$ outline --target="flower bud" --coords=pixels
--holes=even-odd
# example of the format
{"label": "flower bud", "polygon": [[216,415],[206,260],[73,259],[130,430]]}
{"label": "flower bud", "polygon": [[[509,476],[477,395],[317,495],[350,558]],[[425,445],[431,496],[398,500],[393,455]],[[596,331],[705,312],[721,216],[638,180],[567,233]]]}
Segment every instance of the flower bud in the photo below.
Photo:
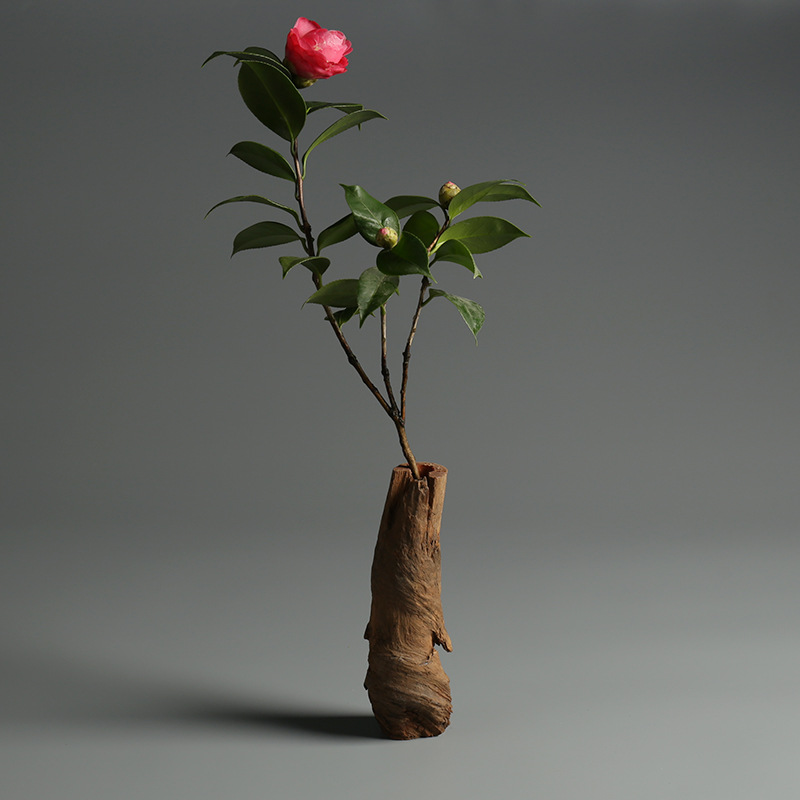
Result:
{"label": "flower bud", "polygon": [[376,237],[376,244],[385,249],[390,249],[396,245],[399,239],[399,235],[397,231],[390,227],[382,227],[379,231]]}
{"label": "flower bud", "polygon": [[447,181],[439,190],[439,202],[443,208],[447,208],[452,200],[461,190],[456,184],[451,181]]}

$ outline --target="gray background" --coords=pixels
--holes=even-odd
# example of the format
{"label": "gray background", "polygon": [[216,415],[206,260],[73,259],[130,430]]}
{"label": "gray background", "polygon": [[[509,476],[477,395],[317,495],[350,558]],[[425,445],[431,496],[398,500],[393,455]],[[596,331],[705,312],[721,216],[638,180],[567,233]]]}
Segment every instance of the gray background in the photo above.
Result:
{"label": "gray background", "polygon": [[[155,800],[409,796],[637,800],[790,798],[800,793],[799,492],[800,463],[798,265],[800,15],[796,2],[489,2],[323,3],[26,1],[4,4],[2,64],[2,557],[0,561],[0,794],[9,800]],[[401,459],[391,426],[344,361],[317,308],[300,308],[311,286],[299,272],[281,282],[276,249],[229,256],[233,234],[266,215],[243,205],[204,213],[223,197],[255,191],[286,202],[285,186],[224,155],[240,139],[274,141],[243,108],[229,63],[200,64],[211,51],[258,44],[280,51],[288,29],[300,13],[347,34],[354,44],[350,72],[311,88],[313,98],[360,101],[388,116],[322,145],[312,157],[308,187],[312,222],[318,230],[346,212],[339,183],[360,183],[377,196],[436,192],[440,183],[519,177],[543,204],[490,206],[534,235],[481,258],[482,282],[452,264],[441,269],[441,287],[483,303],[488,318],[477,349],[453,307],[433,304],[422,317],[411,377],[409,431],[416,455],[451,469],[443,530],[445,616],[456,650],[443,660],[452,680],[455,709],[451,729],[438,739],[395,744],[375,737],[363,680],[371,553],[390,470]],[[356,242],[340,246],[331,276],[357,275],[370,255]],[[350,333],[375,376],[375,323]],[[394,316],[402,316],[415,295],[409,284]],[[392,325],[394,364],[399,362],[401,328]]]}

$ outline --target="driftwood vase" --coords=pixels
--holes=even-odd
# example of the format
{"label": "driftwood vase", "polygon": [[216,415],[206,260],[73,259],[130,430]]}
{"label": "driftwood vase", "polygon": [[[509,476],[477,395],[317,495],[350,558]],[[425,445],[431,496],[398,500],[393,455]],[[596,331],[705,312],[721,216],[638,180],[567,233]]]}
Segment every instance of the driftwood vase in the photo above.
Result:
{"label": "driftwood vase", "polygon": [[441,665],[436,645],[440,645],[449,652],[453,647],[444,625],[441,597],[440,526],[448,471],[440,465],[420,463],[420,481],[415,480],[408,465],[396,467],[393,472],[380,525],[371,574],[372,605],[370,618],[364,637],[369,640],[369,664],[365,684],[375,716],[386,735],[393,739],[410,739],[440,735],[448,725],[452,709],[449,680]]}

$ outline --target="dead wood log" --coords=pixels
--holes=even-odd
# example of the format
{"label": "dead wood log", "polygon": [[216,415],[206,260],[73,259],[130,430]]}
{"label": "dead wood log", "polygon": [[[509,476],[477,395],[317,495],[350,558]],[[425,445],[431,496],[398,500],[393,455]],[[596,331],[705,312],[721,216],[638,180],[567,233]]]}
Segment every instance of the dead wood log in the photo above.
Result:
{"label": "dead wood log", "polygon": [[448,675],[444,672],[435,646],[440,645],[449,652],[453,648],[444,624],[441,600],[440,526],[448,471],[440,465],[419,463],[420,481],[415,480],[408,465],[397,466],[393,471],[378,534],[371,574],[372,603],[370,619],[364,635],[369,641],[369,664],[365,684],[375,716],[387,736],[394,739],[408,739],[440,735],[448,725],[452,709]]}

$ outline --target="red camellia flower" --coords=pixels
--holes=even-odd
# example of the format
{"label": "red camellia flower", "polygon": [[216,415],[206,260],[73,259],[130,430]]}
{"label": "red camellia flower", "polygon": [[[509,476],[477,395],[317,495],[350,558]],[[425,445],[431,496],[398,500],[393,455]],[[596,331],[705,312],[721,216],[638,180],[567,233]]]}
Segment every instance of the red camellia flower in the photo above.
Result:
{"label": "red camellia flower", "polygon": [[352,46],[342,32],[322,28],[317,23],[306,18],[300,17],[288,34],[285,51],[285,61],[290,70],[298,77],[307,80],[324,79],[346,71],[348,64],[347,56],[352,50]]}

